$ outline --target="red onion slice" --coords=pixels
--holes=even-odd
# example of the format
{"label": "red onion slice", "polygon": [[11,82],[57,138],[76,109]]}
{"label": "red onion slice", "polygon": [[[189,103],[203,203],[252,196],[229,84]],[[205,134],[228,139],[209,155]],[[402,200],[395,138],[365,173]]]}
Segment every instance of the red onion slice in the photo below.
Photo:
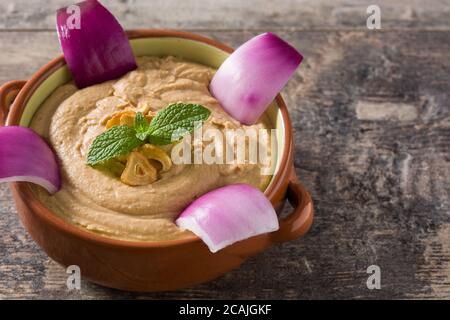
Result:
{"label": "red onion slice", "polygon": [[109,80],[115,79],[136,68],[136,62],[129,41],[125,32],[121,26],[112,14],[96,0],[88,0],[68,7],[57,10],[57,30],[60,42],[64,55],[66,61],[75,81],[76,85],[81,88]]}
{"label": "red onion slice", "polygon": [[250,125],[255,123],[285,85],[303,59],[302,55],[294,48],[273,33],[264,33],[253,38],[242,45],[225,60],[212,79],[210,86],[211,93],[228,113],[243,124]]}
{"label": "red onion slice", "polygon": [[31,129],[17,126],[8,126],[6,127],[0,127],[0,182],[10,182],[23,181],[35,183],[45,188],[51,195],[60,189],[61,183],[58,164],[54,153],[43,139]]}
{"label": "red onion slice", "polygon": [[279,226],[277,215],[273,207],[270,202],[260,190],[245,184],[233,184],[212,191],[200,197],[185,209],[177,219],[175,223],[181,228],[191,231],[202,239],[209,248],[211,252],[216,252],[221,249],[238,241],[261,234],[278,230]]}

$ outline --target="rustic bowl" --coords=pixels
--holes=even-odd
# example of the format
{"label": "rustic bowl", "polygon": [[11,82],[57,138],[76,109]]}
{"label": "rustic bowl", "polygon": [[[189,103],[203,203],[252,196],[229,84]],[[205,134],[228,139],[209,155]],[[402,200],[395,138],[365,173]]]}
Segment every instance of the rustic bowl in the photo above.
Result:
{"label": "rustic bowl", "polygon": [[[280,227],[278,231],[253,237],[239,242],[213,254],[199,238],[194,236],[185,239],[155,242],[135,242],[112,239],[83,230],[64,221],[44,206],[33,193],[29,183],[19,182],[10,184],[20,219],[33,238],[51,258],[64,266],[76,265],[80,267],[82,277],[104,286],[131,291],[155,291],[174,290],[201,283],[215,278],[240,265],[245,259],[275,244],[295,239],[306,233],[312,224],[313,216],[313,208],[310,196],[296,177],[293,167],[293,139],[292,128],[287,109],[282,98],[279,94],[267,113],[280,132],[278,139],[278,158],[276,171],[265,193],[279,213],[288,198],[294,209],[290,215],[280,219]],[[0,88],[0,121],[5,120],[7,125],[17,125],[28,126],[35,112],[54,89],[71,79],[63,57],[59,56],[45,65],[27,81],[11,81]],[[135,55],[175,55],[217,68],[233,49],[216,41],[191,33],[163,30],[135,30],[128,32]]]}

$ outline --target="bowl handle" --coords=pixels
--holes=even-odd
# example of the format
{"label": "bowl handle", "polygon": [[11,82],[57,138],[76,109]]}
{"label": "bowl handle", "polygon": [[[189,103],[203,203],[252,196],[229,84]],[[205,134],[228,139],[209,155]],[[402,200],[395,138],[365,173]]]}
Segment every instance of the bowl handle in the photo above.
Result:
{"label": "bowl handle", "polygon": [[293,212],[284,218],[280,219],[280,229],[272,234],[274,243],[280,243],[293,240],[305,234],[312,225],[314,212],[312,200],[310,195],[307,190],[298,179],[294,170],[290,178],[287,193],[287,199],[294,208]]}
{"label": "bowl handle", "polygon": [[14,80],[7,83],[0,87],[0,126],[3,126],[5,124],[10,107],[14,100],[22,88],[26,83],[26,81],[20,80]]}

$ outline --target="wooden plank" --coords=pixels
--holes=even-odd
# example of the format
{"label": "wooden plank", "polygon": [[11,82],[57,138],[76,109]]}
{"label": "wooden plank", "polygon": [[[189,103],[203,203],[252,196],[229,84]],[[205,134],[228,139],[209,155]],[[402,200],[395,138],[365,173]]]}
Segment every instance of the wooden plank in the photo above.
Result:
{"label": "wooden plank", "polygon": [[[209,1],[187,0],[182,1],[174,0],[125,0],[121,1],[107,0],[101,0],[109,8],[126,28],[170,28],[204,30],[239,29],[268,31],[272,30],[313,29],[355,29],[366,30],[367,8],[374,1],[366,0],[341,0],[337,1],[319,0],[254,0],[250,1],[234,0],[221,0]],[[375,2],[380,6],[382,15],[382,28],[386,30],[393,29],[449,29],[448,19],[450,12],[450,2],[446,0],[433,0],[427,1],[425,6],[422,0],[379,0]],[[0,29],[54,29],[55,20],[54,13],[56,9],[75,2],[70,0],[55,0],[39,1],[18,0],[0,2]]]}
{"label": "wooden plank", "polygon": [[[275,247],[248,261],[240,268],[213,282],[177,292],[149,294],[124,293],[83,282],[81,293],[66,290],[64,270],[48,259],[29,237],[18,221],[10,194],[3,184],[0,188],[0,298],[233,298],[412,298],[450,298],[450,196],[448,187],[450,180],[450,75],[450,32],[435,31],[385,32],[369,32],[280,31],[280,35],[304,53],[305,61],[284,90],[295,130],[295,165],[298,175],[312,192],[316,209],[316,219],[312,230],[305,238]],[[0,32],[0,82],[16,78],[27,78],[40,66],[59,52],[57,41],[53,32],[9,32]],[[203,31],[203,33],[236,47],[258,31]],[[380,265],[382,273],[382,289],[371,291],[366,288],[366,268],[372,264]]]}

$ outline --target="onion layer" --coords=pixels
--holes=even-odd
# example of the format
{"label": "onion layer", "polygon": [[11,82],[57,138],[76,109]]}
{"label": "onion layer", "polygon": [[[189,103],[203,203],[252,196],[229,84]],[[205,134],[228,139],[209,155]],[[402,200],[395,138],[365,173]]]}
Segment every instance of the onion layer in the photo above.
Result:
{"label": "onion layer", "polygon": [[250,125],[255,123],[285,85],[303,59],[302,55],[294,48],[274,34],[270,33],[264,33],[253,38],[242,45],[225,60],[212,79],[210,86],[211,93],[228,113],[243,124]]}
{"label": "onion layer", "polygon": [[75,81],[76,85],[81,88],[109,80],[115,79],[136,68],[136,62],[126,34],[122,27],[111,13],[96,0],[89,0],[68,7],[57,10],[57,29],[60,42],[64,55],[66,61]]}
{"label": "onion layer", "polygon": [[221,249],[238,241],[264,233],[275,231],[279,229],[278,219],[275,211],[270,202],[260,190],[245,184],[235,184],[219,188],[208,193],[200,197],[184,210],[175,222],[180,228],[192,231],[204,241],[209,248],[211,252],[216,252]]}
{"label": "onion layer", "polygon": [[53,152],[44,140],[37,134],[29,128],[14,126],[9,126],[5,127],[0,127],[0,182],[10,182],[23,181],[35,183],[45,188],[48,192],[52,194],[58,191],[61,185],[59,170],[56,158]]}

